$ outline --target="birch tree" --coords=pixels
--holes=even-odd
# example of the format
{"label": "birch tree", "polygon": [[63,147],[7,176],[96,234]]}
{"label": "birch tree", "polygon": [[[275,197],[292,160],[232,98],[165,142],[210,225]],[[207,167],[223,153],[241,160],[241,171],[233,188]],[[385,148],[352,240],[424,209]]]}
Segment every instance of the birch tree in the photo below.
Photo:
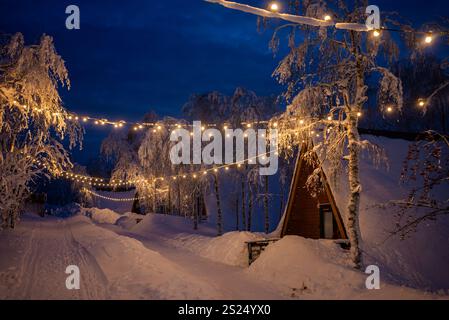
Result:
{"label": "birch tree", "polygon": [[[313,148],[305,155],[309,162],[316,161],[318,167],[308,179],[308,186],[321,185],[321,170],[324,165],[327,170],[327,175],[335,182],[346,166],[349,186],[349,197],[346,212],[346,224],[351,246],[351,256],[355,267],[361,267],[362,263],[359,218],[360,195],[362,191],[359,163],[361,150],[368,149],[380,160],[381,154],[378,148],[367,141],[363,141],[358,132],[359,117],[363,115],[364,108],[369,98],[367,93],[369,76],[373,88],[377,88],[376,102],[382,112],[392,109],[399,111],[403,108],[401,81],[386,67],[381,66],[377,57],[381,54],[385,62],[394,61],[399,49],[387,32],[382,32],[381,37],[376,37],[372,34],[352,31],[339,31],[335,29],[308,27],[292,24],[280,26],[275,32],[272,41],[272,46],[275,50],[279,41],[278,35],[286,29],[290,31],[288,41],[289,52],[280,62],[273,75],[280,83],[288,87],[283,96],[289,104],[287,110],[278,120],[283,132],[280,138],[280,148],[290,149],[295,145],[300,145],[305,141],[313,141]],[[365,12],[368,1],[311,1],[302,2],[299,11],[308,16],[322,19],[325,15],[329,15],[337,21],[364,23],[366,19]]]}
{"label": "birch tree", "polygon": [[2,227],[14,227],[16,221],[20,215],[24,201],[32,192],[30,184],[38,175],[58,175],[72,166],[67,152],[61,142],[67,136],[70,148],[80,142],[82,137],[82,130],[63,106],[58,90],[59,85],[69,88],[70,84],[68,73],[63,60],[57,53],[51,37],[43,35],[37,45],[25,45],[23,34],[17,33],[1,44],[0,51],[0,170],[1,174],[0,189],[0,201],[1,221]]}

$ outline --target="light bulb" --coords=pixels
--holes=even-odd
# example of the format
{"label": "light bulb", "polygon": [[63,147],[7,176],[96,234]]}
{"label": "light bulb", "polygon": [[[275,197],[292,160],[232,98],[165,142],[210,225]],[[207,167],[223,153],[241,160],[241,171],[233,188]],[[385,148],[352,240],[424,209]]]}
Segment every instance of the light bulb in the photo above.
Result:
{"label": "light bulb", "polygon": [[276,2],[272,2],[269,7],[271,11],[277,12],[278,10],[279,12],[279,6]]}

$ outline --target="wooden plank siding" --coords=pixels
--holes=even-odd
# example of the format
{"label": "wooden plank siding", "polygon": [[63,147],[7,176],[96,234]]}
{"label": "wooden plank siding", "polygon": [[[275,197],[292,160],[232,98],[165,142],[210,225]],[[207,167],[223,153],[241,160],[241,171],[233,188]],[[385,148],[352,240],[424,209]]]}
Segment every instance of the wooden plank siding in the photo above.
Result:
{"label": "wooden plank siding", "polygon": [[301,148],[296,164],[285,214],[284,224],[282,230],[282,237],[286,235],[298,235],[306,238],[317,239],[321,238],[321,230],[320,205],[330,205],[333,213],[335,222],[334,227],[334,239],[347,239],[345,228],[340,215],[330,188],[323,172],[323,178],[326,182],[323,190],[316,197],[312,197],[306,187],[306,181],[314,169],[310,164],[303,160],[303,156],[308,147],[305,143]]}

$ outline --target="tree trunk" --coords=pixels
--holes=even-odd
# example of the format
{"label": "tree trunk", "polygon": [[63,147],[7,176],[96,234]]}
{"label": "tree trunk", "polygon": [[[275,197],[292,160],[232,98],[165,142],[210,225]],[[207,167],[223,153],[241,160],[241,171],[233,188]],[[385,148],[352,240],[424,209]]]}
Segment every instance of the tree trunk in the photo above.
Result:
{"label": "tree trunk", "polygon": [[351,254],[352,260],[356,268],[360,268],[361,264],[360,239],[359,215],[360,197],[361,187],[359,175],[359,142],[360,138],[357,129],[357,120],[354,116],[350,116],[348,123],[348,139],[349,161],[348,169],[349,173],[349,180],[350,192],[348,208],[348,230],[351,247]]}
{"label": "tree trunk", "polygon": [[193,203],[193,213],[192,211],[193,216],[194,226],[194,230],[197,230],[198,228],[198,218],[199,202],[199,198],[198,193],[195,193],[195,201]]}
{"label": "tree trunk", "polygon": [[246,209],[245,196],[246,198],[245,191],[245,185],[244,180],[242,175],[241,188],[241,197],[242,207],[241,205],[242,211],[242,218],[243,230],[246,230],[246,215],[245,211]]}
{"label": "tree trunk", "polygon": [[156,182],[154,182],[153,185],[153,212],[155,215],[157,207],[156,196]]}
{"label": "tree trunk", "polygon": [[248,216],[247,231],[251,231],[252,225],[252,220],[253,202],[253,191],[249,183],[248,186],[248,192],[249,196],[248,205]]}
{"label": "tree trunk", "polygon": [[166,213],[171,214],[172,212],[172,207],[171,192],[171,185],[169,185],[168,188],[169,188],[168,191],[168,212]]}
{"label": "tree trunk", "polygon": [[[357,113],[361,111],[367,99],[366,94],[367,87],[364,82],[364,69],[361,55],[358,53],[359,47],[354,46],[353,50],[356,57],[357,72],[356,77],[356,89],[354,103],[351,103],[350,99],[346,97],[347,136],[348,134],[348,147],[349,155],[348,162],[349,197],[347,222],[348,226],[348,234],[351,246],[351,257],[355,268],[360,269],[362,266],[362,259],[360,247],[361,235],[359,221],[359,213],[361,186],[359,172],[360,138],[358,130],[358,117]],[[352,36],[354,40],[354,34]]]}
{"label": "tree trunk", "polygon": [[222,215],[219,190],[218,182],[218,178],[217,174],[214,174],[214,185],[216,198],[217,212],[217,235],[220,236],[222,235],[222,228],[223,230],[222,223]]}
{"label": "tree trunk", "polygon": [[264,177],[265,181],[264,185],[265,189],[264,200],[264,206],[265,224],[265,233],[268,234],[269,232],[269,216],[268,199],[269,185],[269,181],[268,176],[266,176]]}
{"label": "tree trunk", "polygon": [[181,210],[181,198],[180,185],[178,181],[177,186],[177,207],[178,205],[177,211],[179,216],[181,216],[182,215]]}
{"label": "tree trunk", "polygon": [[236,229],[234,230],[239,231],[240,231],[239,222],[239,201],[237,193],[235,196],[236,196],[235,203],[236,219]]}

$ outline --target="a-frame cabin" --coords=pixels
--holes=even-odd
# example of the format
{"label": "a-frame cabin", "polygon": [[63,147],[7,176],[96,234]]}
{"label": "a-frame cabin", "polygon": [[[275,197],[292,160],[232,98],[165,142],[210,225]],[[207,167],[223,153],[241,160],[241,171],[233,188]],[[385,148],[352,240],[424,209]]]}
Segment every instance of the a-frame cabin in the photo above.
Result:
{"label": "a-frame cabin", "polygon": [[288,235],[295,235],[307,238],[316,239],[347,239],[347,235],[342,218],[337,206],[330,186],[323,171],[322,178],[324,182],[324,187],[314,198],[307,189],[306,182],[308,178],[315,168],[303,158],[311,145],[304,142],[298,155],[287,204],[282,227],[281,237]]}

